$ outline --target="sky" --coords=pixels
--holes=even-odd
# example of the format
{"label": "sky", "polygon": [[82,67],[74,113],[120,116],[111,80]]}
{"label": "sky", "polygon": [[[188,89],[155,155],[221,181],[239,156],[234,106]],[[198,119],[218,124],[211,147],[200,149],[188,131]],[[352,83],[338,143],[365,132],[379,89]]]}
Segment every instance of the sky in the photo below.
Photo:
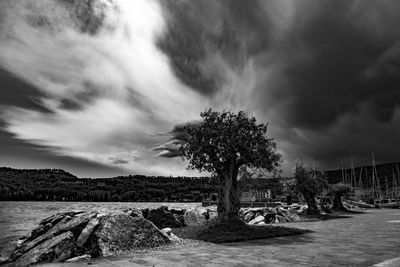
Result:
{"label": "sky", "polygon": [[400,126],[400,2],[395,0],[372,1],[368,0],[328,1],[306,0],[255,0],[250,2],[237,0],[134,0],[1,0],[0,5],[0,165],[18,168],[62,168],[80,177],[105,177],[130,174],[198,176],[198,172],[186,170],[187,164],[175,153],[182,133],[182,126],[200,119],[199,114],[206,109],[245,111],[259,122],[268,123],[268,135],[275,139],[283,159],[281,167],[284,175],[291,175],[296,160],[300,159],[317,168],[328,169],[339,168],[342,161],[348,167],[351,158],[356,165],[369,164],[373,152],[377,162],[399,161]]}

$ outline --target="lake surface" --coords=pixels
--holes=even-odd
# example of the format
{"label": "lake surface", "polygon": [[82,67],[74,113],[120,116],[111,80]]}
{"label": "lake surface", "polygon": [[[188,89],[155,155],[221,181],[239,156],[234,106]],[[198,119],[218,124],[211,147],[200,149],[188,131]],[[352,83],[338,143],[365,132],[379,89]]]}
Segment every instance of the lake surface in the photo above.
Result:
{"label": "lake surface", "polygon": [[167,206],[170,208],[186,208],[186,209],[198,206],[201,206],[201,203],[173,203],[151,202],[20,202],[9,201],[5,202],[0,202],[0,257],[4,257],[8,255],[15,246],[19,238],[29,234],[32,229],[36,227],[41,220],[56,213],[61,212],[75,210],[83,210],[87,211],[94,210],[101,211],[120,210],[133,207],[141,209],[148,208],[156,208],[162,206]]}

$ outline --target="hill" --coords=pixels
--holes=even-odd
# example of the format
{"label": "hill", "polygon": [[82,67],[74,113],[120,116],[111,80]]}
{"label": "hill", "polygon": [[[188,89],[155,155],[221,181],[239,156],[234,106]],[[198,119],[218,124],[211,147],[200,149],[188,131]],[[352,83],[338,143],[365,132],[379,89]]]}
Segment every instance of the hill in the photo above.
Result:
{"label": "hill", "polygon": [[[170,201],[173,202],[199,202],[216,194],[218,190],[216,179],[208,177],[170,177],[135,175],[96,179],[90,178],[79,178],[63,170],[47,169],[15,169],[2,167],[0,170],[0,200],[13,200],[58,201],[129,201],[152,202]],[[269,188],[280,188],[280,182],[275,179],[253,179],[250,181],[239,181],[239,190],[246,191],[254,189],[261,190]]]}

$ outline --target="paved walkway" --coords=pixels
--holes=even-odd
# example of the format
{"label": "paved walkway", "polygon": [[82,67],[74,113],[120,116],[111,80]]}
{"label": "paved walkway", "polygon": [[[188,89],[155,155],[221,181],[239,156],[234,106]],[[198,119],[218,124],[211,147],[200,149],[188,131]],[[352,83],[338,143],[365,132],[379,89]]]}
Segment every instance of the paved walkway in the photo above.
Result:
{"label": "paved walkway", "polygon": [[[355,215],[351,218],[347,218],[324,221],[295,223],[284,225],[287,226],[313,230],[315,232],[298,236],[284,237],[227,244],[220,245],[214,244],[210,246],[178,249],[165,251],[159,251],[127,258],[103,259],[91,262],[91,266],[170,266],[174,267],[185,266],[370,266],[381,263],[379,266],[400,266],[400,260],[392,260],[400,256],[400,210],[382,210],[369,210],[367,214]],[[392,265],[384,265],[385,260]],[[65,266],[78,266],[73,263]]]}

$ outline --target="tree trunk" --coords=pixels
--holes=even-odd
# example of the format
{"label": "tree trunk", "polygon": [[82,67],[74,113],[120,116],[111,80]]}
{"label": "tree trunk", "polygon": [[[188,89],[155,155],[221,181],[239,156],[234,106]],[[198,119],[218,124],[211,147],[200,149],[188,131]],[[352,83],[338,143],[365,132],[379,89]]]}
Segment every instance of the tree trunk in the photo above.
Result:
{"label": "tree trunk", "polygon": [[332,209],[336,211],[347,211],[344,207],[342,201],[342,194],[340,193],[336,193],[335,192],[333,201],[333,205]]}
{"label": "tree trunk", "polygon": [[308,207],[307,212],[309,214],[318,214],[318,210],[315,198],[315,196],[309,192],[304,192],[303,194]]}
{"label": "tree trunk", "polygon": [[287,195],[287,200],[286,198],[287,205],[292,205],[292,196],[291,195]]}
{"label": "tree trunk", "polygon": [[240,202],[238,194],[238,186],[237,179],[238,169],[235,160],[231,160],[228,171],[225,171],[219,175],[219,192],[218,196],[219,200],[218,207],[218,217],[219,221],[223,222],[230,221],[234,220],[238,218],[238,213],[240,209]]}

